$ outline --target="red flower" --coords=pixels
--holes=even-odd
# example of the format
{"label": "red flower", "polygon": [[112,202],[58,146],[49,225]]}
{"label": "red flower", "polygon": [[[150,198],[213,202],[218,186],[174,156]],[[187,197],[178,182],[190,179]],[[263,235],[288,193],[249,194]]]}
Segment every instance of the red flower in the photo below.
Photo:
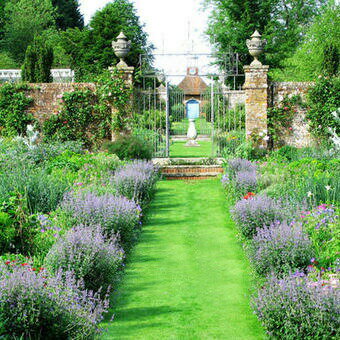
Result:
{"label": "red flower", "polygon": [[248,192],[244,197],[244,199],[248,199],[253,197],[254,195],[255,197],[255,193],[251,192]]}
{"label": "red flower", "polygon": [[290,127],[289,126],[289,130],[292,130],[294,128]]}
{"label": "red flower", "polygon": [[5,264],[8,265],[12,262],[10,261],[6,261]]}
{"label": "red flower", "polygon": [[290,109],[288,107],[284,107],[284,111],[285,109],[286,111]]}
{"label": "red flower", "polygon": [[22,263],[21,266],[27,266],[29,264],[27,263]]}
{"label": "red flower", "polygon": [[67,124],[69,122],[67,120],[63,122],[63,124]]}

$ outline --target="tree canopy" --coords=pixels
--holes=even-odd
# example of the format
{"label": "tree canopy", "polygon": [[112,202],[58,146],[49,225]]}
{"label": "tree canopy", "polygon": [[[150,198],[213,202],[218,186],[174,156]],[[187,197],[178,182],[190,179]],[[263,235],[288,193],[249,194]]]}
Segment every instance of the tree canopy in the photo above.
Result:
{"label": "tree canopy", "polygon": [[33,1],[29,0],[18,0],[16,1],[9,1],[5,6],[5,19],[3,41],[2,43],[4,50],[11,54],[12,58],[18,63],[20,64],[24,61],[26,49],[33,41],[35,36],[52,27],[55,27],[55,22],[56,12],[50,0],[37,0]]}
{"label": "tree canopy", "polygon": [[79,0],[52,0],[52,4],[57,10],[57,14],[56,23],[58,28],[64,30],[68,28],[76,28],[74,27],[83,28],[84,26],[84,20],[82,15],[79,9]]}
{"label": "tree canopy", "polygon": [[327,0],[205,0],[205,6],[212,6],[212,11],[209,20],[207,33],[214,47],[220,52],[227,52],[231,51],[239,53],[240,58],[242,65],[250,63],[252,59],[249,55],[246,45],[246,40],[251,36],[256,28],[268,42],[263,60],[273,68],[279,68],[283,66],[283,61],[294,53],[298,45],[305,33],[307,26],[319,12],[321,6]]}
{"label": "tree canopy", "polygon": [[97,11],[90,22],[89,26],[83,30],[76,29],[69,29],[64,33],[63,44],[66,51],[71,57],[72,63],[71,67],[76,71],[76,75],[78,79],[85,79],[99,73],[118,62],[118,58],[116,57],[112,48],[112,41],[116,39],[120,32],[122,31],[132,43],[131,47],[131,51],[126,59],[127,63],[131,66],[138,66],[139,59],[139,55],[143,53],[150,53],[152,48],[148,43],[148,35],[143,29],[144,26],[141,24],[134,5],[129,0],[115,0],[107,5],[101,10]]}
{"label": "tree canopy", "polygon": [[340,5],[331,1],[322,11],[320,15],[316,17],[314,21],[307,31],[305,36],[293,56],[289,58],[285,61],[283,70],[279,70],[275,73],[275,77],[279,80],[306,81],[315,79],[320,75],[334,75],[338,73],[339,67],[340,41]]}

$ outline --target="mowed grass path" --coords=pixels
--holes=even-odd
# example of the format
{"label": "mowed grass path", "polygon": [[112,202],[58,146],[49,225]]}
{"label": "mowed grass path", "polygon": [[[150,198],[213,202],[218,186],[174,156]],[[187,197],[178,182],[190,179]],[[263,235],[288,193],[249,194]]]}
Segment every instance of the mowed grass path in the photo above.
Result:
{"label": "mowed grass path", "polygon": [[117,294],[114,308],[115,320],[108,325],[108,332],[104,334],[103,339],[238,339],[242,340],[263,339],[263,332],[249,305],[250,283],[249,268],[241,247],[235,237],[235,228],[228,214],[228,208],[218,179],[198,181],[160,181],[140,242],[134,250],[126,269],[125,276]]}
{"label": "mowed grass path", "polygon": [[212,157],[212,142],[210,141],[197,141],[197,143],[201,146],[197,147],[187,147],[184,145],[188,142],[180,141],[175,141],[177,142],[173,142],[170,146],[170,157],[173,158],[179,158],[183,157],[187,158],[194,157],[192,158],[201,157]]}

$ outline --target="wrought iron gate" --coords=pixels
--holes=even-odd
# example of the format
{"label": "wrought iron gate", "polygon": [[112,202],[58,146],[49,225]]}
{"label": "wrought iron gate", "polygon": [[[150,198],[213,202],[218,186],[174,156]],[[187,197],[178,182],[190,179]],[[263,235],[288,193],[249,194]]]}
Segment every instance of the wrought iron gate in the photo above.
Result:
{"label": "wrought iron gate", "polygon": [[[171,147],[177,141],[185,141],[188,128],[188,121],[186,103],[191,100],[196,100],[199,104],[199,115],[195,122],[198,135],[198,142],[203,141],[211,144],[211,157],[221,156],[226,144],[237,135],[244,134],[244,105],[241,104],[242,100],[235,99],[237,81],[235,79],[242,76],[233,68],[228,73],[224,72],[198,75],[205,78],[208,84],[205,89],[193,98],[181,88],[173,84],[169,79],[175,77],[185,77],[189,74],[171,74],[160,76],[149,70],[143,71],[139,88],[135,89],[134,102],[134,134],[142,137],[153,149],[153,157],[171,157]],[[233,82],[227,81],[228,77],[233,78]],[[231,84],[234,88],[230,88],[227,84]]]}

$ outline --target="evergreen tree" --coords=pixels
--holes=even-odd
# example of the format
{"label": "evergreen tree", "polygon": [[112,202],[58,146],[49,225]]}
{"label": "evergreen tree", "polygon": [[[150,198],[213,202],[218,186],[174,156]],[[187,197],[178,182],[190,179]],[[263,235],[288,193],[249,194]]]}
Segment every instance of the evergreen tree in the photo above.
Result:
{"label": "evergreen tree", "polygon": [[57,10],[58,15],[56,21],[57,27],[65,31],[68,28],[74,28],[78,27],[78,28],[82,29],[84,25],[84,20],[82,15],[79,9],[79,4],[78,0],[52,0],[52,4]]}
{"label": "evergreen tree", "polygon": [[51,47],[47,46],[45,42],[42,37],[36,37],[31,45],[29,45],[26,51],[25,60],[22,69],[22,80],[27,81],[31,83],[47,83],[52,82],[51,69],[53,62],[53,51]]}

